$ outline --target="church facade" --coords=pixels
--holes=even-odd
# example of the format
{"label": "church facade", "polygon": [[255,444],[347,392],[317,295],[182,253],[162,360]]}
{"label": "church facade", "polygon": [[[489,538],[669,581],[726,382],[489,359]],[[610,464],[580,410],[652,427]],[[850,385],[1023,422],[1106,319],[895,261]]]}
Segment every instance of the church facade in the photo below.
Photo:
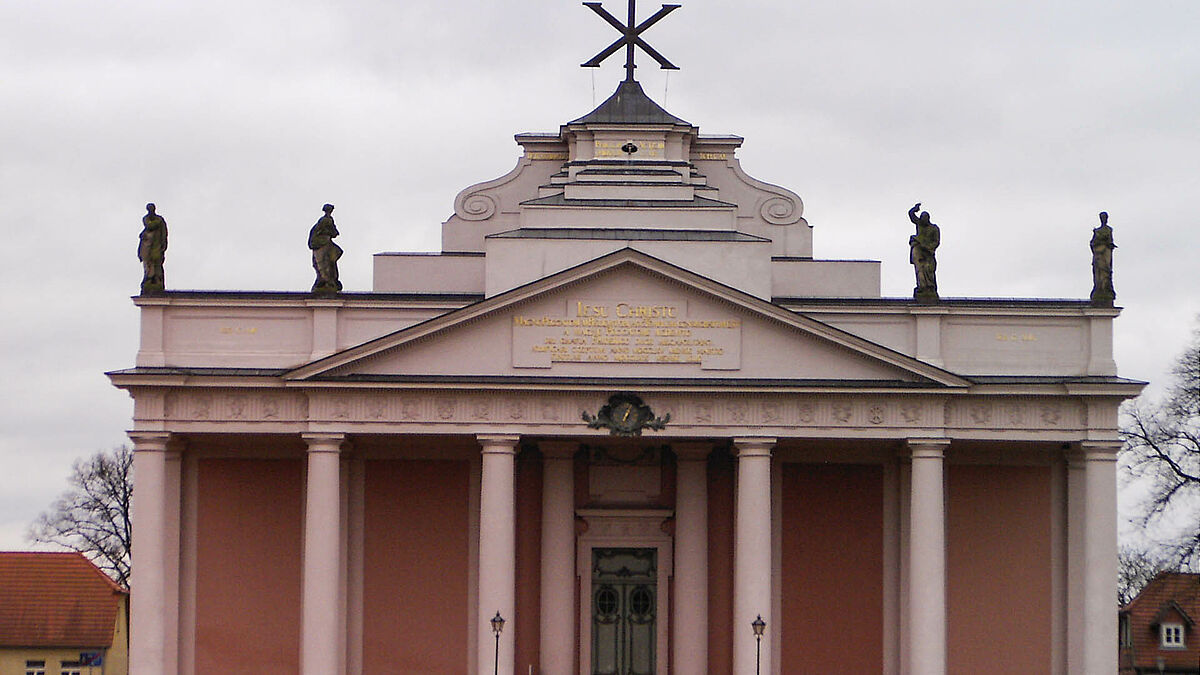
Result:
{"label": "church facade", "polygon": [[310,675],[396,673],[544,674],[873,673],[1102,673],[1116,670],[1116,409],[1142,385],[1117,377],[1112,352],[1113,307],[1082,300],[881,298],[879,262],[816,259],[799,195],[745,174],[737,159],[740,137],[708,135],[653,103],[631,77],[595,110],[551,133],[517,135],[522,154],[512,172],[459,193],[437,254],[378,253],[371,292],[149,292],[134,298],[142,316],[137,366],[108,375],[133,396],[136,475],[132,672],[141,675],[284,672]]}

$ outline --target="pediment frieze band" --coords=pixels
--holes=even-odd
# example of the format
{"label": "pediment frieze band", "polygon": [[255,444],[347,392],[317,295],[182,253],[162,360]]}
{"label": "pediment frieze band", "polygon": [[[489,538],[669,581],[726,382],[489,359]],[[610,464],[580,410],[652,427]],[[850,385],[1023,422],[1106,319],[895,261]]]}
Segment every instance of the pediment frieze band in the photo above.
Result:
{"label": "pediment frieze band", "polygon": [[[191,390],[181,388],[138,395],[136,415],[139,422],[192,431],[221,431],[252,430],[260,425],[335,426],[381,433],[411,433],[416,430],[472,433],[498,429],[531,434],[541,433],[591,435],[605,433],[589,429],[580,416],[601,406],[611,392],[464,391],[452,390],[385,391],[324,389],[305,391]],[[897,436],[925,433],[1010,434],[1014,432],[1078,432],[1088,428],[1088,406],[1080,396],[951,396],[931,394],[708,393],[656,392],[641,395],[659,416],[670,415],[670,425],[663,432],[647,431],[647,435],[681,436],[762,433],[806,436],[831,434]]]}

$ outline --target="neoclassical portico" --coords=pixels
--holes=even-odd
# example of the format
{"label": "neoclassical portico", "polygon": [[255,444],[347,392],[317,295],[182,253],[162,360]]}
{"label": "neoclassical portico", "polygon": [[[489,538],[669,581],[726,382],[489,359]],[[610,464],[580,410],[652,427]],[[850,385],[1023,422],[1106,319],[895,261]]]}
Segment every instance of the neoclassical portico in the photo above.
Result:
{"label": "neoclassical portico", "polygon": [[[140,296],[141,342],[135,366],[108,375],[134,398],[135,504],[131,666],[136,675],[274,672],[351,675],[400,672],[561,675],[852,672],[919,675],[985,671],[1000,658],[1018,672],[1096,673],[1115,669],[1115,462],[1118,406],[1142,385],[1117,376],[1110,337],[1119,309],[1083,300],[884,298],[878,262],[816,259],[799,195],[748,176],[738,161],[739,136],[711,136],[664,110],[631,79],[596,109],[550,133],[517,135],[522,154],[512,172],[459,193],[438,254],[379,254],[368,293],[164,291]],[[505,619],[498,639],[490,619]]]}
{"label": "neoclassical portico", "polygon": [[[764,398],[755,402],[756,415],[774,409],[797,423],[789,430],[777,424],[771,436],[732,433],[694,441],[695,423],[682,439],[668,433],[618,443],[631,448],[669,448],[669,461],[637,465],[648,471],[671,468],[672,502],[578,508],[580,472],[590,473],[589,449],[611,444],[604,435],[579,433],[574,440],[548,434],[545,423],[513,424],[507,415],[493,423],[471,423],[478,491],[472,577],[476,579],[472,662],[480,673],[489,671],[496,657],[489,619],[498,611],[509,623],[499,642],[501,673],[528,669],[516,656],[515,616],[533,610],[540,616],[536,667],[542,672],[590,672],[577,647],[591,625],[585,555],[578,555],[582,544],[660,547],[672,581],[659,632],[674,672],[712,672],[706,658],[714,642],[732,644],[732,673],[760,659],[764,672],[783,672],[773,663],[780,653],[774,643],[792,619],[778,610],[780,533],[775,524],[772,465],[799,467],[829,461],[821,428],[804,429],[802,417],[809,411],[803,397],[790,406]],[[947,462],[977,461],[949,437],[904,437],[900,428],[881,435],[865,405],[862,421],[853,416],[842,435],[860,436],[858,455],[847,461],[875,463],[898,484],[892,493],[905,502],[900,509],[885,510],[884,539],[898,541],[898,567],[883,577],[884,593],[905,599],[904,627],[892,631],[901,643],[882,672],[947,672],[947,563],[946,488]],[[362,579],[362,555],[350,555],[353,503],[363,501],[344,453],[353,438],[402,447],[403,435],[383,435],[367,405],[337,423],[345,431],[299,432],[307,474],[304,500],[300,672],[368,672],[348,645],[361,645],[361,603],[351,602],[353,579]],[[179,539],[197,528],[187,517],[187,462],[178,463],[178,454],[204,447],[217,428],[246,422],[176,419],[178,431],[131,432],[139,474],[137,550],[144,571],[140,588],[161,588],[161,593],[146,593],[133,622],[139,672],[198,672],[179,657],[196,651],[195,638],[179,629],[195,623],[194,602],[176,589],[195,586],[195,561],[185,559],[196,543]],[[1105,649],[1111,637],[1108,616],[1091,602],[1089,590],[1107,587],[1115,573],[1106,554],[1115,547],[1115,520],[1105,505],[1113,500],[1115,443],[1090,441],[1070,444],[1034,442],[1035,450],[995,461],[1043,466],[1062,479],[1066,502],[1058,512],[1067,538],[1051,565],[1067,587],[1060,672],[1088,672],[1088,656]],[[709,508],[713,451],[727,452],[735,466],[730,548],[733,555],[731,596],[709,601]],[[541,467],[539,561],[537,578],[518,577],[516,551],[518,538],[516,505],[521,499],[514,477],[517,453],[533,453]],[[685,402],[664,395],[660,400],[684,421],[697,411],[724,411],[725,421],[739,415],[738,403],[718,400]],[[454,405],[469,418],[476,409],[506,410],[502,393],[485,405],[477,391]],[[521,583],[539,583],[541,590],[537,608],[516,606],[516,589]],[[760,614],[768,624],[759,652],[749,623]],[[615,490],[610,477],[589,476],[591,491]],[[821,415],[835,416],[840,403],[814,404],[814,425]],[[592,530],[610,522],[623,529],[624,540]],[[714,638],[710,623],[722,624],[732,635]],[[635,470],[620,474],[632,483],[645,483]],[[732,613],[726,621],[711,621],[712,611]],[[144,517],[150,502],[163,505],[154,516]],[[534,410],[538,418],[555,415],[553,410]],[[174,402],[190,409],[189,394]],[[460,424],[458,414],[444,425]],[[637,522],[650,525],[642,535]],[[436,403],[428,408],[439,419]]]}

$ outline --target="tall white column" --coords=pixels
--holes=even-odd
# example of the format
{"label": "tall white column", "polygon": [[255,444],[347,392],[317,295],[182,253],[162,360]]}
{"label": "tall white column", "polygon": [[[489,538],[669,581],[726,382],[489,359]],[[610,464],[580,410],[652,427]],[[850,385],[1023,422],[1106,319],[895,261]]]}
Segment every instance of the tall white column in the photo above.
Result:
{"label": "tall white column", "polygon": [[760,673],[772,673],[772,645],[775,627],[767,625],[759,651],[751,625],[760,614],[765,622],[771,618],[772,539],[771,534],[771,451],[775,443],[774,438],[738,438],[733,441],[738,458],[735,531],[733,645],[733,671],[738,674],[755,672],[756,654],[761,656]]}
{"label": "tall white column", "polygon": [[165,565],[164,628],[166,639],[164,645],[164,657],[168,673],[179,673],[180,655],[180,584],[182,517],[182,460],[183,440],[176,436],[169,439],[165,459],[164,545]]}
{"label": "tall white column", "polygon": [[579,448],[577,443],[540,443],[539,447],[543,457],[540,623],[540,673],[570,673],[574,667],[576,617],[574,600],[576,584],[575,556],[574,452]]}
{"label": "tall white column", "polygon": [[1067,546],[1067,655],[1067,672],[1072,675],[1082,675],[1086,674],[1085,621],[1086,574],[1085,525],[1087,521],[1086,487],[1086,464],[1084,453],[1076,447],[1066,452]]}
{"label": "tall white column", "polygon": [[950,441],[942,439],[910,440],[911,466],[909,557],[909,601],[910,672],[914,675],[943,675],[946,671],[946,577],[945,554],[944,452]]}
{"label": "tall white column", "polygon": [[302,436],[308,445],[307,480],[302,588],[301,651],[301,675],[337,675],[345,670],[342,629],[345,625],[344,606],[342,602],[342,550],[343,546],[341,510],[342,498],[340,470],[341,461],[340,452],[346,436],[338,433],[307,433]]}
{"label": "tall white column", "polygon": [[168,556],[167,509],[168,487],[167,473],[168,433],[129,431],[134,448],[134,470],[137,486],[132,505],[132,568],[136,570],[136,586],[132,589],[130,627],[130,675],[161,675],[175,672],[173,665],[168,663],[168,603],[167,582],[170,577]]}
{"label": "tall white column", "polygon": [[1121,442],[1095,442],[1085,441],[1082,445],[1086,467],[1086,521],[1084,526],[1085,570],[1084,631],[1085,673],[1111,673],[1117,670],[1118,642],[1118,623],[1116,599],[1118,548],[1117,544],[1116,463]]}
{"label": "tall white column", "polygon": [[[515,510],[514,477],[517,436],[500,436],[480,435],[478,439],[482,447],[482,466],[480,488],[480,519],[478,617],[478,674],[493,672],[494,663],[499,675],[513,675],[515,660]],[[489,621],[498,613],[506,622],[498,647]]]}
{"label": "tall white column", "polygon": [[711,449],[710,444],[674,444],[673,448],[677,456],[676,502],[675,519],[673,609],[670,622],[673,630],[674,672],[680,675],[707,675],[708,620],[707,507],[707,456]]}

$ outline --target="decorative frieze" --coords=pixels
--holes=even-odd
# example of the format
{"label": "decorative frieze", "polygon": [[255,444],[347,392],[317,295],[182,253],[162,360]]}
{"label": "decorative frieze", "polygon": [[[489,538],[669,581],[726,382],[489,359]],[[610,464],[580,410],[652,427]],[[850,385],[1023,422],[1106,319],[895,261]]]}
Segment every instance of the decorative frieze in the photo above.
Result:
{"label": "decorative frieze", "polygon": [[219,422],[277,422],[302,421],[308,418],[307,396],[300,392],[257,392],[245,390],[221,391],[217,392],[172,390],[167,392],[162,399],[162,419],[170,421]]}
{"label": "decorative frieze", "polygon": [[970,397],[962,400],[952,399],[947,402],[945,409],[945,426],[954,429],[1019,429],[1052,430],[1081,429],[1087,426],[1087,420],[1083,404],[1078,399],[1053,399],[1042,397],[1001,398]]}
{"label": "decorative frieze", "polygon": [[[555,396],[540,392],[500,391],[407,391],[322,389],[317,391],[175,390],[163,394],[160,409],[147,397],[139,402],[139,419],[164,421],[221,424],[308,422],[355,425],[360,424],[504,426],[576,428],[581,435],[593,433],[581,421],[581,413],[602,406],[608,392],[573,392]],[[882,430],[1002,430],[1069,431],[1087,428],[1088,412],[1080,398],[918,395],[718,394],[696,394],[646,394],[643,399],[657,411],[671,414],[671,429],[661,432],[669,435],[671,431],[742,428],[780,433],[787,429],[819,429],[872,434]],[[1112,417],[1102,410],[1093,414],[1098,419]]]}

